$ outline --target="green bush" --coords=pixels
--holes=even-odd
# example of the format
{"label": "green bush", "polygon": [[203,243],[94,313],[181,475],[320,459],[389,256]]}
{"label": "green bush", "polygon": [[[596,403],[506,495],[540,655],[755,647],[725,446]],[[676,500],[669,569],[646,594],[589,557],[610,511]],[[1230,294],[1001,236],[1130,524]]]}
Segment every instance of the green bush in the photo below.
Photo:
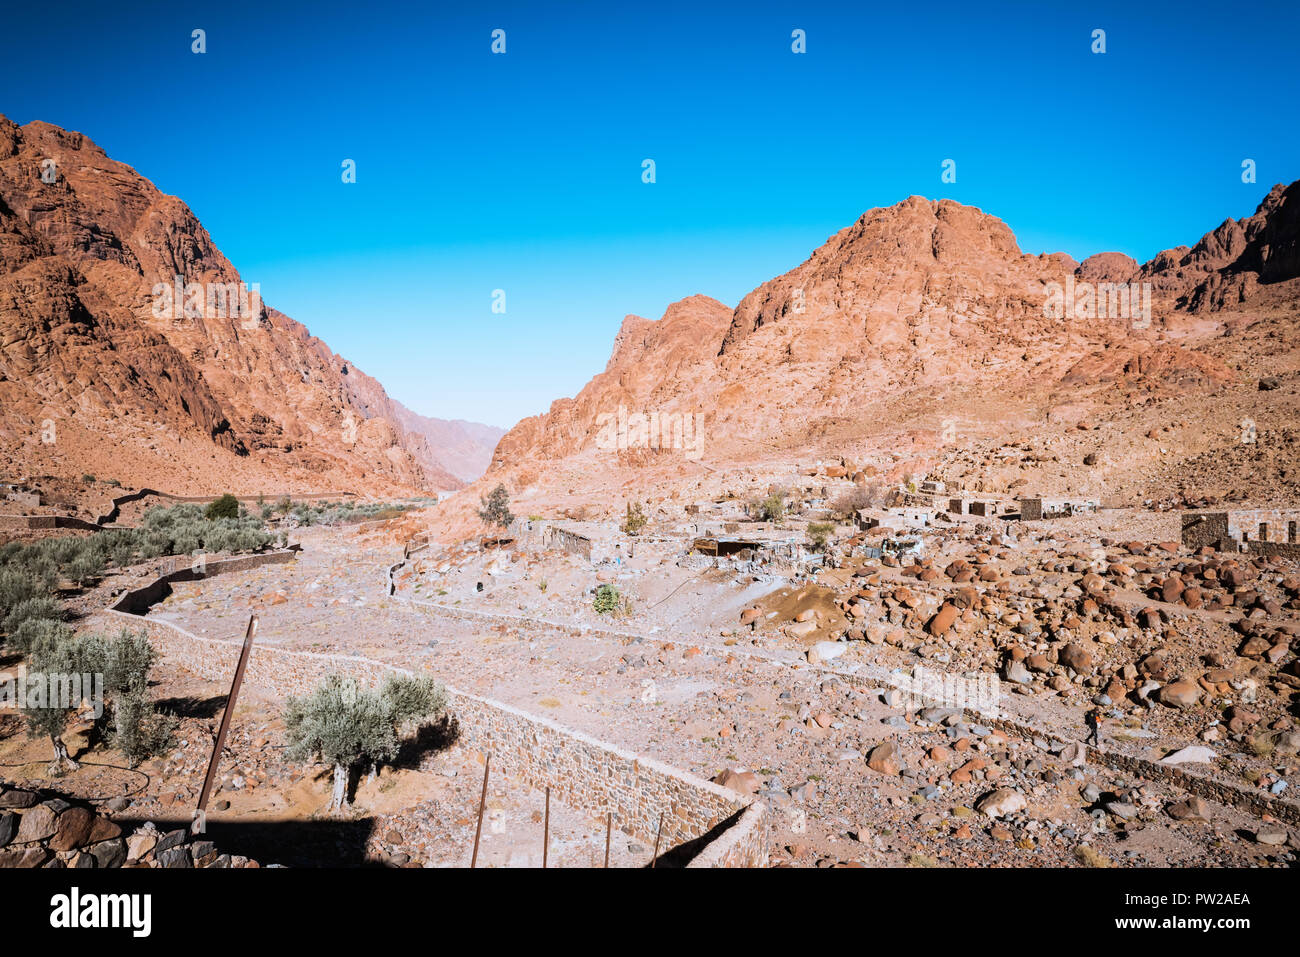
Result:
{"label": "green bush", "polygon": [[204,515],[208,520],[218,519],[238,519],[240,506],[236,497],[230,493],[226,493],[208,505]]}
{"label": "green bush", "polygon": [[759,516],[762,520],[777,524],[783,523],[787,512],[785,496],[781,491],[775,491],[756,504]]}
{"label": "green bush", "polygon": [[53,618],[28,618],[9,637],[8,644],[11,649],[26,656],[31,654],[34,649],[44,642],[61,641],[69,640],[73,634],[72,629],[62,622]]}
{"label": "green bush", "polygon": [[134,767],[149,757],[167,750],[173,745],[179,721],[172,715],[158,712],[154,703],[141,693],[121,694],[114,703],[112,730],[109,737],[109,743],[126,757],[130,766]]}
{"label": "green bush", "polygon": [[[108,730],[107,740],[126,756],[131,766],[169,746],[177,723],[173,716],[158,713],[148,697],[149,672],[157,657],[145,634],[123,631],[115,637],[94,634],[79,636],[58,622],[26,622],[19,632],[24,642],[30,672],[101,675],[104,709],[95,722],[97,731]],[[56,752],[52,770],[59,774],[69,765],[76,766],[62,740],[69,715],[80,703],[47,701],[37,708],[24,707],[29,734],[49,736]]]}
{"label": "green bush", "polygon": [[77,556],[69,563],[68,569],[69,579],[79,585],[86,585],[102,576],[104,571],[104,559],[93,550],[88,549],[81,554]]}
{"label": "green bush", "polygon": [[834,525],[830,523],[822,523],[814,522],[809,524],[806,530],[809,542],[814,550],[820,551],[825,548],[830,535],[834,529]]}
{"label": "green bush", "polygon": [[605,615],[618,611],[621,605],[621,597],[619,591],[613,585],[605,584],[599,586],[596,590],[593,602],[593,608],[598,614]]}
{"label": "green bush", "polygon": [[627,502],[625,521],[622,527],[622,531],[629,536],[636,536],[643,530],[648,521],[639,502]]}
{"label": "green bush", "polygon": [[77,639],[77,659],[80,671],[102,674],[106,708],[98,724],[108,730],[108,742],[123,753],[131,767],[135,767],[140,761],[169,747],[178,721],[172,716],[156,712],[154,703],[148,698],[149,676],[158,655],[145,633],[122,630],[117,636],[111,637],[100,634],[87,635]]}

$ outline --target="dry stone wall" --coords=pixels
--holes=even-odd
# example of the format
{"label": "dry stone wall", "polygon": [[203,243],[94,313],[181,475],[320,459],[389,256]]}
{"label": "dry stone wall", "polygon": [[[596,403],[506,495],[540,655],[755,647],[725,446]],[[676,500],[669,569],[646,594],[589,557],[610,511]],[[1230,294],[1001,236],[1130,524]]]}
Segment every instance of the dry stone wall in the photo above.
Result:
{"label": "dry stone wall", "polygon": [[[570,807],[598,817],[612,813],[614,825],[640,839],[653,842],[662,822],[661,846],[665,849],[700,839],[720,828],[686,865],[696,867],[766,866],[769,832],[762,804],[734,791],[501,702],[448,687],[449,709],[457,719],[460,745],[492,758],[493,767],[536,788],[550,787],[556,798]],[[170,622],[139,615],[166,590],[169,575],[126,595],[100,615],[114,624],[143,629],[166,660],[208,680],[226,682],[233,676],[240,649],[240,643],[200,637]],[[295,651],[253,644],[244,681],[280,698],[305,695],[330,674],[344,674],[366,685],[379,685],[388,674],[412,672],[364,657]],[[208,576],[249,567],[248,558],[208,563]],[[262,564],[279,554],[291,561],[293,553],[275,553],[248,557]],[[396,565],[386,572],[391,581]]]}

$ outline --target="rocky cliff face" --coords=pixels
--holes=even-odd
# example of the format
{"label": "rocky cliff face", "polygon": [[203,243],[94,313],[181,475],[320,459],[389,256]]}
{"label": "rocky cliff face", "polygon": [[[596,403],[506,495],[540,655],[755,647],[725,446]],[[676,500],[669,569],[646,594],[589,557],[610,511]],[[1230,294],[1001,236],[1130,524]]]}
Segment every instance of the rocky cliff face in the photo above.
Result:
{"label": "rocky cliff face", "polygon": [[[831,238],[798,267],[752,290],[733,310],[698,295],[673,305],[658,322],[629,316],[618,331],[609,365],[573,399],[560,399],[546,414],[522,421],[501,440],[483,486],[504,480],[516,493],[543,496],[547,487],[579,500],[583,489],[630,490],[657,482],[682,494],[709,485],[705,472],[751,462],[844,456],[925,470],[957,446],[1029,436],[1037,441],[1090,414],[1132,414],[1130,428],[1166,427],[1160,409],[1216,408],[1210,397],[1246,380],[1260,346],[1240,355],[1220,341],[1234,330],[1253,329],[1252,338],[1285,346],[1274,358],[1285,367],[1295,359],[1289,341],[1300,301],[1299,184],[1274,187],[1252,218],[1228,221],[1193,245],[1169,250],[1142,265],[1119,253],[1102,253],[1077,264],[1065,254],[1024,255],[1007,225],[975,208],[917,197],[869,213]],[[693,461],[678,448],[636,449],[635,439],[611,451],[601,440],[601,425],[622,408],[631,413],[697,414],[705,421],[702,453]],[[1134,283],[1131,312],[1117,311],[1098,288],[1103,283]],[[1077,488],[1077,478],[1058,468],[1046,487]],[[1125,482],[1139,470],[1148,451],[1135,452]],[[1069,301],[1051,309],[1052,297]]]}
{"label": "rocky cliff face", "polygon": [[[458,488],[464,480],[445,468],[425,431],[402,424],[410,413],[390,398],[381,385],[337,355],[299,323],[265,305],[247,289],[240,309],[241,278],[184,203],[161,192],[130,168],[112,160],[86,137],[39,122],[20,127],[0,116],[0,468],[11,476],[92,474],[176,492],[349,490],[379,494]],[[471,479],[462,450],[456,450],[459,473]]]}

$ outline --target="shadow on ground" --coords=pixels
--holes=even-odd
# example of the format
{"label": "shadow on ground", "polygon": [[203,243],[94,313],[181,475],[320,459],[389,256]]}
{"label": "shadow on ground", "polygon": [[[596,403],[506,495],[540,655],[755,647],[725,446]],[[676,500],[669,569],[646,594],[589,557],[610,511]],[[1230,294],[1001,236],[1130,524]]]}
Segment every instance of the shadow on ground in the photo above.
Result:
{"label": "shadow on ground", "polygon": [[[696,838],[682,843],[661,854],[654,864],[655,868],[683,868],[709,844],[718,839],[739,820],[744,811],[742,808],[704,834]],[[647,863],[644,867],[651,867]]]}
{"label": "shadow on ground", "polygon": [[[197,839],[213,841],[220,853],[249,857],[264,867],[271,864],[300,868],[343,868],[388,866],[380,861],[366,859],[366,845],[377,824],[372,817],[352,820],[258,821],[252,822],[209,820],[205,833]],[[189,819],[154,819],[155,824],[162,833],[189,827]],[[144,819],[115,817],[125,833],[144,823]]]}

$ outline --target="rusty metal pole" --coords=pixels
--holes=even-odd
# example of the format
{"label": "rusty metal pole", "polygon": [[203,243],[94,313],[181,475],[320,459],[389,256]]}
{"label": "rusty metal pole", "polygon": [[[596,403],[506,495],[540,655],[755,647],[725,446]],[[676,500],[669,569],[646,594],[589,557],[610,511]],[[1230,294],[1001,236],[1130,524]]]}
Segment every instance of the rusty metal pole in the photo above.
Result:
{"label": "rusty metal pole", "polygon": [[217,734],[214,746],[197,806],[192,818],[191,829],[194,834],[204,833],[206,825],[206,808],[224,747],[227,734],[245,672],[258,622],[257,615],[251,615],[248,624],[242,648],[226,704]]}
{"label": "rusty metal pole", "polygon": [[656,867],[657,858],[659,854],[660,840],[662,834],[663,812],[662,810],[659,819],[658,828],[656,836],[655,846],[651,864],[652,869]]}
{"label": "rusty metal pole", "polygon": [[609,868],[610,845],[612,826],[612,812],[607,812],[607,832],[605,846],[604,868]]}
{"label": "rusty metal pole", "polygon": [[490,765],[490,754],[485,756],[485,767],[475,838],[471,862],[471,869],[475,868],[476,864],[480,841],[482,821],[484,812],[487,790]]}
{"label": "rusty metal pole", "polygon": [[547,867],[548,860],[549,840],[549,816],[550,794],[550,787],[547,785],[545,799],[544,828],[544,836],[543,859],[542,865],[544,869]]}

